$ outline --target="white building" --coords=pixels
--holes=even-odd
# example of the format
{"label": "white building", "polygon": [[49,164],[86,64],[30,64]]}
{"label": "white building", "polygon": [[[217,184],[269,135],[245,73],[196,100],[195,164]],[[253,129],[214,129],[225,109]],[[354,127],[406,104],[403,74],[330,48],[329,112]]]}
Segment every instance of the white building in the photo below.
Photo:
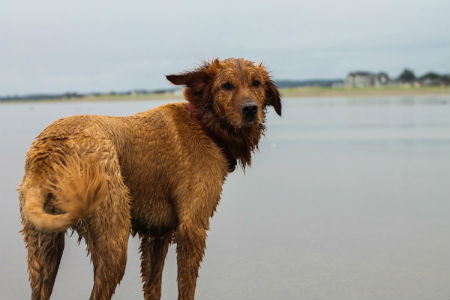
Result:
{"label": "white building", "polygon": [[374,87],[386,85],[389,83],[389,77],[385,72],[377,73],[364,72],[358,71],[360,72],[353,72],[348,75],[345,82],[345,87],[361,87],[376,86]]}

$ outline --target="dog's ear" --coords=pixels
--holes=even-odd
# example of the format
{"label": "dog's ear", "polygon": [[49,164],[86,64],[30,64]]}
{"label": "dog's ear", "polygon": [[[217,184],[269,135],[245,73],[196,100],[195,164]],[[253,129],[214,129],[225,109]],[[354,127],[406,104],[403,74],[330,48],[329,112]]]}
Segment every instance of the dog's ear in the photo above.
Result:
{"label": "dog's ear", "polygon": [[197,107],[201,107],[205,105],[208,98],[210,94],[211,84],[214,77],[217,69],[220,65],[219,59],[215,59],[210,63],[206,63],[202,66],[193,71],[177,74],[171,75],[167,75],[166,78],[171,82],[176,85],[183,85],[187,87],[184,91],[184,94],[187,100]]}
{"label": "dog's ear", "polygon": [[270,105],[273,106],[276,112],[280,117],[281,115],[281,101],[279,92],[276,86],[273,81],[269,78],[268,77],[265,83],[266,87],[265,86],[266,100],[266,105]]}
{"label": "dog's ear", "polygon": [[264,79],[265,85],[265,106],[273,106],[276,112],[280,117],[281,115],[281,101],[279,92],[275,84],[271,79],[268,73],[262,63],[260,63],[257,67],[262,75]]}
{"label": "dog's ear", "polygon": [[204,84],[210,80],[209,74],[207,72],[206,68],[202,67],[194,71],[177,74],[170,75],[166,75],[166,78],[171,82],[176,85],[184,85],[189,88],[196,90],[201,90]]}

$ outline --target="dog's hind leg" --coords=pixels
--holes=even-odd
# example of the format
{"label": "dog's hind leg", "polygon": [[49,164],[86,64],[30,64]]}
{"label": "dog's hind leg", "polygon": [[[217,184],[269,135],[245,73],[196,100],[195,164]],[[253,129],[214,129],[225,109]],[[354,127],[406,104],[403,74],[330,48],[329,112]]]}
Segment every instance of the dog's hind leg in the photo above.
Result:
{"label": "dog's hind leg", "polygon": [[127,259],[127,245],[129,233],[122,230],[119,232],[104,232],[109,237],[105,239],[97,239],[89,249],[94,268],[94,283],[90,298],[91,299],[110,299],[114,293],[117,286],[123,277],[125,270]]}
{"label": "dog's hind leg", "polygon": [[129,193],[121,178],[120,171],[116,171],[117,176],[108,178],[108,195],[105,201],[101,203],[92,216],[87,219],[87,232],[84,236],[90,253],[94,268],[94,283],[90,299],[110,299],[114,293],[124,274],[127,260],[127,247],[131,227],[130,214]]}
{"label": "dog's hind leg", "polygon": [[32,225],[24,221],[24,227],[22,231],[28,253],[28,267],[30,284],[32,289],[32,299],[49,299],[51,295],[64,247],[64,233],[48,233],[35,230]]}
{"label": "dog's hind leg", "polygon": [[[130,227],[129,220],[124,220],[121,217],[112,215],[108,213],[102,217],[104,218],[95,220],[97,226],[96,229],[91,225],[89,230],[95,230],[98,232],[93,232],[87,241],[88,246],[88,250],[91,254],[91,258],[94,270],[94,283],[90,299],[110,299],[114,293],[117,285],[119,284],[124,274],[127,260],[127,249]],[[114,222],[110,221],[118,218],[122,219]]]}
{"label": "dog's hind leg", "polygon": [[151,237],[144,234],[140,235],[141,243],[140,249],[141,255],[141,273],[143,284],[144,299],[160,299],[161,295],[161,291],[162,273],[165,259],[171,239],[170,235],[158,237]]}

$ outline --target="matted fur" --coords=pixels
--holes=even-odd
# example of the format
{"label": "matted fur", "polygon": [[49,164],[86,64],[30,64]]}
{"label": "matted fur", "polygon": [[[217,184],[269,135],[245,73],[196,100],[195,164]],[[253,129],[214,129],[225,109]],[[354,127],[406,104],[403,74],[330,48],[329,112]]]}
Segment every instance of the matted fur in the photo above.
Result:
{"label": "matted fur", "polygon": [[[63,162],[55,162],[52,166],[52,177],[45,178],[45,181],[41,181],[37,184],[30,183],[25,195],[26,201],[24,207],[24,211],[27,219],[38,229],[44,231],[64,231],[77,220],[84,217],[96,208],[97,204],[105,198],[107,194],[107,189],[106,177],[103,171],[97,163],[91,159],[82,160],[76,153],[71,156],[67,156]],[[54,196],[54,205],[60,210],[66,213],[56,214],[48,213],[44,211],[44,204],[48,195]]]}
{"label": "matted fur", "polygon": [[[33,299],[48,299],[51,293],[64,247],[64,232],[70,227],[85,239],[94,267],[94,284],[90,299],[110,299],[122,278],[127,258],[127,245],[129,234],[138,234],[141,241],[141,272],[145,299],[159,299],[161,295],[161,280],[165,257],[171,240],[177,243],[178,282],[179,299],[194,299],[198,270],[205,250],[206,232],[221,195],[222,185],[227,175],[228,165],[227,157],[218,142],[244,167],[251,164],[251,156],[264,132],[265,110],[269,104],[281,115],[281,104],[278,91],[264,68],[242,59],[228,59],[223,61],[214,60],[193,71],[166,76],[173,84],[185,85],[184,96],[195,108],[199,120],[193,118],[184,103],[167,104],[129,117],[77,116],[58,120],[48,127],[36,138],[27,154],[24,177],[19,189],[20,207],[24,238],[28,252],[28,267]],[[244,115],[242,103],[252,103],[258,107],[254,115]]]}

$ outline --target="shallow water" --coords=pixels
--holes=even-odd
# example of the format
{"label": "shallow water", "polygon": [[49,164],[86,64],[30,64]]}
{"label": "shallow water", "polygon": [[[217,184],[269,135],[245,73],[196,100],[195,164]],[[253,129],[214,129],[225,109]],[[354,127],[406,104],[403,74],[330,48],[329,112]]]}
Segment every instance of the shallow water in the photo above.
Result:
{"label": "shallow water", "polygon": [[[283,117],[279,118],[271,111],[268,117],[268,130],[253,161],[253,166],[244,173],[239,169],[228,177],[219,207],[211,223],[206,254],[200,273],[196,295],[200,299],[450,299],[450,245],[449,234],[450,164],[450,105],[448,96],[404,97],[387,97],[286,99],[283,103]],[[25,248],[21,236],[17,194],[16,190],[23,174],[24,156],[34,137],[52,121],[68,115],[87,114],[127,115],[159,105],[167,101],[142,101],[135,102],[0,104],[0,187],[1,207],[0,230],[2,243],[0,259],[0,299],[29,299],[30,291],[27,280]],[[76,246],[75,237],[67,237],[65,250],[53,293],[53,299],[75,299],[88,298],[92,284],[92,269],[83,244]],[[142,299],[139,271],[138,240],[130,238],[128,263],[125,276],[113,299]],[[172,245],[167,258],[163,281],[163,299],[177,298],[175,253]]]}

